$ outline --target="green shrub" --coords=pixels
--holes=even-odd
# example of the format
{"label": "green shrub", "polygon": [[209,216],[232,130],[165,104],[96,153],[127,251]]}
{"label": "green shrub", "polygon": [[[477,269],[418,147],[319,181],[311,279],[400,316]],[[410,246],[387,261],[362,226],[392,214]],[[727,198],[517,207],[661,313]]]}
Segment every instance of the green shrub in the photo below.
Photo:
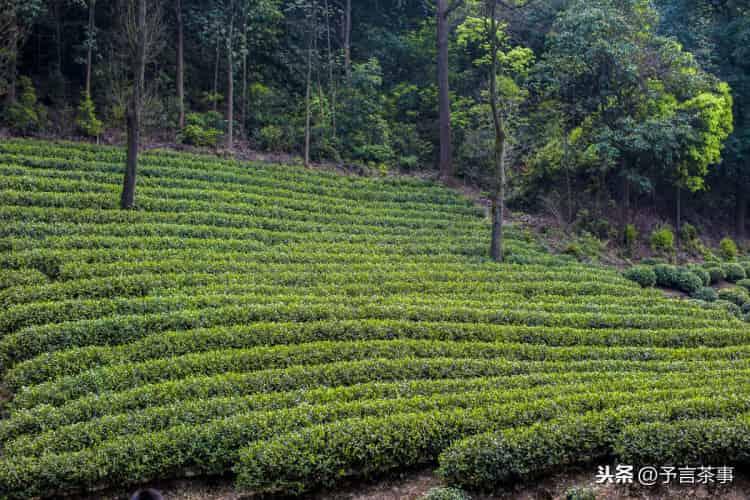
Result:
{"label": "green shrub", "polygon": [[354,159],[362,162],[388,165],[393,163],[394,157],[393,151],[388,144],[365,144],[358,147],[355,147],[352,152]]}
{"label": "green shrub", "polygon": [[721,240],[720,245],[720,254],[725,260],[732,261],[736,259],[738,255],[738,249],[736,243],[732,239],[727,237]]}
{"label": "green shrub", "polygon": [[749,292],[750,292],[750,278],[749,280],[748,278],[737,281],[736,285],[743,288]]}
{"label": "green shrub", "polygon": [[637,243],[638,237],[638,230],[634,224],[627,224],[623,232],[624,243],[625,247],[630,254],[632,254],[634,250]]}
{"label": "green shrub", "polygon": [[17,133],[22,134],[28,134],[39,131],[43,125],[46,119],[46,111],[44,107],[37,102],[36,90],[31,79],[25,76],[21,76],[18,80],[19,90],[18,100],[10,105],[6,111],[5,121],[10,128]]}
{"label": "green shrub", "polygon": [[671,228],[666,226],[653,230],[650,239],[651,248],[654,253],[664,255],[669,255],[673,254],[675,249],[674,238],[674,234]]}
{"label": "green shrub", "polygon": [[716,307],[726,311],[727,313],[736,318],[741,319],[742,317],[742,310],[740,306],[733,302],[726,300],[721,299],[715,302]]}
{"label": "green shrub", "polygon": [[680,233],[682,241],[689,244],[697,240],[698,236],[698,231],[696,227],[688,223],[682,225]]}
{"label": "green shrub", "polygon": [[[48,283],[48,277],[43,273],[36,269],[8,270],[0,269],[0,294],[3,294],[2,290],[12,287],[44,284]],[[13,291],[11,297],[16,296],[17,291]]]}
{"label": "green shrub", "polygon": [[639,284],[644,288],[649,288],[655,286],[657,281],[657,277],[656,274],[652,268],[647,266],[635,266],[623,272],[626,278]]}
{"label": "green shrub", "polygon": [[710,274],[710,285],[716,285],[722,281],[726,280],[727,276],[726,272],[721,266],[717,266],[706,267],[706,271]]}
{"label": "green shrub", "polygon": [[[534,479],[564,467],[580,463],[599,460],[614,455],[614,449],[619,443],[620,430],[627,425],[657,421],[671,421],[689,417],[694,410],[686,412],[672,410],[669,403],[663,406],[656,404],[642,404],[638,409],[624,408],[593,412],[584,415],[535,424],[527,427],[519,426],[504,430],[478,434],[453,443],[439,457],[439,474],[452,484],[471,490],[492,491],[521,481]],[[697,411],[700,418],[713,416],[729,417],[731,411],[728,407],[718,411]],[[727,396],[735,402],[737,397]]]}
{"label": "green shrub", "polygon": [[704,286],[706,287],[710,286],[712,281],[710,273],[706,269],[701,266],[697,265],[691,265],[686,268],[691,272],[699,276],[702,281]]}
{"label": "green shrub", "polygon": [[89,94],[84,90],[82,93],[80,103],[78,107],[78,113],[76,119],[76,124],[79,131],[88,137],[98,138],[103,131],[103,124],[96,116],[94,103]]}
{"label": "green shrub", "polygon": [[[487,261],[483,213],[468,200],[429,181],[395,176],[373,179],[331,172],[150,149],[141,156],[138,212],[116,209],[124,152],[121,148],[7,139],[0,141],[0,366],[6,398],[0,429],[0,497],[56,497],[197,475],[237,473],[240,485],[256,494],[298,492],[319,486],[334,487],[349,475],[371,476],[434,464],[441,453],[464,438],[504,429],[509,458],[488,474],[509,472],[510,483],[591,459],[614,460],[611,447],[625,426],[644,422],[733,416],[750,411],[750,331],[728,314],[750,313],[750,305],[667,299],[660,290],[642,290],[615,271],[548,254],[529,230],[507,227],[508,262],[500,266]],[[701,269],[665,267],[670,286],[689,289],[707,277]],[[253,124],[297,131],[300,122],[282,114]],[[469,477],[483,479],[483,460],[459,462]],[[371,135],[352,145],[394,145]],[[589,243],[578,240],[584,258]]]}
{"label": "green shrub", "polygon": [[260,147],[265,150],[274,152],[285,151],[289,149],[289,142],[286,137],[284,131],[280,126],[274,125],[267,125],[258,130],[258,139]]}
{"label": "green shrub", "polygon": [[[209,376],[231,371],[238,372],[265,369],[281,369],[306,362],[319,364],[354,361],[368,355],[383,359],[395,359],[399,354],[416,359],[429,358],[503,358],[507,360],[572,361],[607,355],[607,348],[592,347],[552,350],[542,347],[506,346],[494,343],[399,339],[387,341],[377,340],[362,341],[314,342],[308,344],[282,345],[192,353],[171,359],[156,359],[119,366],[104,366],[40,384],[23,392],[12,402],[12,406],[29,408],[44,403],[56,404],[92,393],[107,391],[119,391],[149,383],[154,384],[198,375]],[[614,359],[640,359],[643,349],[622,347],[609,356]],[[651,359],[682,359],[685,354],[676,349],[649,354]],[[733,353],[721,353],[729,357]]]}
{"label": "green shrub", "polygon": [[703,287],[703,282],[701,278],[687,269],[668,265],[658,265],[653,268],[656,278],[657,286],[675,289],[692,295]]}
{"label": "green shrub", "polygon": [[574,487],[567,490],[564,495],[564,500],[597,500],[596,494],[592,489],[583,487]]}
{"label": "green shrub", "polygon": [[748,291],[742,288],[734,287],[736,288],[726,288],[719,291],[718,294],[719,299],[735,304],[741,307],[750,300],[750,295],[748,295]]}
{"label": "green shrub", "polygon": [[744,268],[740,265],[735,263],[727,263],[722,266],[726,276],[726,280],[732,283],[736,283],[740,281],[747,278]]}
{"label": "green shrub", "polygon": [[623,462],[637,466],[657,463],[724,464],[735,464],[745,461],[750,451],[750,415],[744,414],[734,418],[720,419],[694,419],[671,422],[653,422],[630,425],[625,427],[615,443],[615,453]]}
{"label": "green shrub", "polygon": [[460,489],[449,487],[437,487],[431,489],[421,497],[425,500],[471,500],[471,497],[466,493]]}
{"label": "green shrub", "polygon": [[[748,407],[750,402],[739,396],[726,396],[722,403],[694,400],[688,402],[683,398],[650,404],[643,398],[655,397],[653,390],[634,394],[626,393],[591,396],[565,405],[578,406],[584,417],[573,416],[572,407],[569,415],[557,421],[537,423],[530,427],[521,427],[541,420],[540,411],[554,405],[553,401],[540,401],[530,404],[538,410],[513,404],[501,408],[489,406],[439,412],[388,415],[384,417],[341,420],[331,424],[310,427],[265,441],[252,443],[241,452],[236,470],[238,488],[249,491],[299,494],[316,487],[332,484],[346,475],[370,475],[432,462],[439,457],[440,473],[451,484],[471,490],[490,490],[501,484],[535,476],[586,457],[593,458],[607,452],[610,442],[617,436],[618,422],[664,420],[697,413],[726,416]],[[585,408],[594,406],[602,410],[625,404],[624,400],[641,401],[637,406],[587,414]],[[483,434],[509,425],[514,428],[499,433]],[[680,395],[663,393],[669,399]],[[479,436],[463,440],[468,435]]]}
{"label": "green shrub", "polygon": [[679,268],[675,277],[674,288],[688,294],[692,294],[695,293],[703,287],[703,281],[701,277],[684,268]]}
{"label": "green shrub", "polygon": [[189,113],[186,117],[186,127],[179,133],[179,138],[181,142],[201,147],[212,147],[216,146],[223,133],[224,120],[218,112],[211,111],[204,113]]}
{"label": "green shrub", "polygon": [[714,289],[709,287],[704,287],[699,290],[691,295],[693,298],[707,302],[716,302],[719,298],[718,292]]}

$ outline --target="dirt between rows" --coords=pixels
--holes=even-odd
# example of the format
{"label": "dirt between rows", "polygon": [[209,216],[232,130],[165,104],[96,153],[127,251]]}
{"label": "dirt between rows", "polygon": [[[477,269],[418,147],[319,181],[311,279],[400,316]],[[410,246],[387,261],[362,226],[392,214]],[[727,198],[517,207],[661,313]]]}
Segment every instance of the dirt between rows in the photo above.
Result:
{"label": "dirt between rows", "polygon": [[[739,473],[731,485],[677,485],[646,487],[634,485],[597,485],[595,479],[595,470],[577,470],[555,475],[534,484],[521,485],[512,490],[493,495],[471,494],[472,500],[566,500],[566,494],[573,488],[590,488],[596,495],[597,500],[683,500],[696,499],[719,500],[739,500],[750,499],[750,474],[745,471]],[[440,479],[430,470],[409,472],[372,481],[351,481],[332,491],[320,491],[301,497],[308,500],[418,500],[432,488],[442,486]],[[196,479],[175,481],[152,485],[159,489],[166,500],[241,500],[248,499],[277,500],[282,497],[241,495],[234,490],[230,478]],[[120,491],[82,498],[86,500],[119,500],[128,498],[128,492]]]}

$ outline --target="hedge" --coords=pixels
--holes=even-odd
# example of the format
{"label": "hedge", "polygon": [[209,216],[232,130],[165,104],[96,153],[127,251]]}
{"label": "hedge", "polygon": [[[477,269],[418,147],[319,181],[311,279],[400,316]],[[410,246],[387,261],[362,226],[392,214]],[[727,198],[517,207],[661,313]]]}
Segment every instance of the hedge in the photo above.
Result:
{"label": "hedge", "polygon": [[696,363],[683,361],[665,362],[604,361],[566,362],[509,362],[501,360],[433,359],[404,359],[396,360],[373,360],[331,363],[326,365],[302,366],[238,374],[230,373],[207,377],[197,377],[142,386],[116,393],[94,394],[70,401],[60,406],[41,405],[28,409],[11,409],[10,418],[0,422],[0,437],[33,432],[87,420],[103,415],[137,411],[156,405],[165,405],[191,399],[235,395],[239,393],[254,394],[299,390],[305,387],[350,385],[363,384],[373,380],[394,381],[413,379],[445,379],[505,376],[508,385],[530,381],[567,380],[594,372],[656,374],[709,372],[730,370],[741,373],[750,368],[750,361],[703,361],[696,370]]}
{"label": "hedge", "polygon": [[[505,436],[487,442],[487,430],[528,424],[540,420],[539,415],[526,416],[506,409],[499,411],[493,407],[478,408],[472,412],[456,411],[395,415],[382,418],[364,418],[344,420],[334,423],[311,427],[252,444],[242,451],[236,469],[238,487],[246,491],[276,493],[298,494],[315,487],[331,486],[346,476],[368,476],[400,468],[425,464],[434,460],[455,441],[470,435],[480,434],[479,441],[462,441],[441,457],[441,473],[453,484],[481,490],[488,477],[501,481],[508,476],[504,458],[512,469],[534,468],[536,463],[545,464],[579,456],[581,451],[589,451],[587,444],[594,444],[596,450],[605,443],[602,431],[618,426],[612,422],[676,419],[688,416],[727,416],[750,408],[750,404],[742,397],[731,395],[646,403],[647,397],[633,407],[611,410],[611,405],[639,402],[637,394],[613,393],[609,395],[582,396],[578,409],[558,408],[557,412],[569,413],[560,423],[536,424],[530,431],[520,433],[521,445],[514,448],[519,450],[520,454],[511,456],[500,450],[498,445]],[[484,468],[468,467],[483,481],[462,482],[463,475],[452,470],[464,470],[460,464],[470,460],[474,466],[479,459]],[[484,459],[483,450],[488,450],[493,459]],[[590,416],[578,417],[573,415],[594,411]],[[545,448],[547,444],[556,446],[560,451]],[[525,452],[529,452],[524,461],[519,461]],[[483,455],[482,459],[473,458],[479,453]],[[609,408],[611,413],[598,413]],[[608,398],[620,399],[619,404]]]}
{"label": "hedge", "polygon": [[[696,398],[689,401],[682,407],[671,402],[650,404],[593,412],[580,416],[569,416],[555,420],[501,431],[479,434],[460,441],[450,446],[439,458],[440,465],[439,472],[449,483],[476,490],[490,491],[521,481],[529,480],[563,467],[617,457],[622,448],[621,434],[632,425],[647,422],[668,422],[676,420],[733,416],[737,413],[747,412],[741,396],[727,394],[714,398]],[[675,454],[675,463],[684,464],[693,457],[687,453],[683,455]],[[702,441],[691,443],[696,448],[702,447]],[[671,435],[680,443],[684,438]],[[623,459],[635,458],[629,455],[621,455]],[[658,461],[649,463],[668,464]]]}
{"label": "hedge", "polygon": [[[250,486],[259,475],[256,468],[264,469],[263,481],[288,482],[288,477],[296,475],[304,459],[314,467],[325,468],[316,473],[306,468],[306,475],[316,477],[306,487],[319,483],[328,484],[323,475],[340,476],[341,467],[330,463],[341,453],[363,453],[365,460],[363,466],[370,471],[386,471],[393,466],[424,463],[424,455],[434,456],[457,434],[494,425],[506,425],[523,418],[536,420],[554,417],[563,407],[573,412],[604,408],[625,401],[647,401],[651,395],[647,392],[563,398],[516,405],[506,404],[412,413],[397,410],[404,405],[397,400],[383,404],[378,411],[385,416],[345,418],[348,412],[368,412],[367,408],[380,406],[378,402],[349,405],[334,405],[260,414],[241,414],[205,425],[180,425],[162,432],[123,437],[107,441],[98,446],[77,452],[43,455],[37,458],[10,458],[0,461],[0,494],[37,496],[40,492],[69,492],[94,486],[104,479],[107,483],[120,485],[145,482],[166,472],[213,474],[223,473],[237,460],[238,484],[242,487]],[[268,454],[284,448],[277,445],[286,441],[288,453],[284,456],[285,472],[275,475],[279,464],[267,461]],[[713,414],[721,416],[741,408],[748,408],[747,404],[727,398],[725,405],[714,404]],[[373,437],[379,445],[389,438],[392,445],[358,447],[355,442],[372,443]],[[360,465],[360,460],[345,456],[346,467]],[[675,403],[677,409],[688,408],[696,399]],[[317,419],[334,419],[335,423],[314,426]],[[321,460],[310,454],[312,450],[318,451],[322,448]],[[303,429],[284,434],[282,429],[295,427]],[[254,442],[258,444],[241,451],[242,445]],[[665,391],[666,398],[675,391]],[[374,428],[383,431],[374,435]]]}
{"label": "hedge", "polygon": [[626,426],[615,441],[614,450],[620,460],[636,465],[657,464],[665,464],[701,466],[727,466],[733,464],[747,464],[750,459],[750,414],[746,413],[731,418],[711,419],[693,419],[674,422],[653,422]]}
{"label": "hedge", "polygon": [[395,320],[333,320],[304,322],[267,322],[152,334],[138,341],[117,346],[93,346],[69,349],[45,354],[16,365],[5,374],[5,385],[15,390],[25,385],[33,385],[63,376],[73,375],[95,367],[146,361],[171,356],[225,349],[244,349],[256,346],[294,344],[318,341],[341,341],[407,339],[500,342],[535,344],[561,347],[584,346],[687,348],[703,346],[718,348],[744,345],[750,341],[750,331],[734,327],[725,329],[662,330],[592,329],[544,327],[532,327],[521,325],[492,325],[472,323],[422,322]]}
{"label": "hedge", "polygon": [[[640,424],[710,419],[732,432],[734,415],[747,413],[750,327],[739,318],[750,315],[750,303],[741,304],[739,291],[724,291],[717,302],[667,299],[652,283],[679,289],[695,297],[713,299],[706,282],[738,277],[737,268],[653,265],[621,273],[546,252],[533,234],[515,224],[506,230],[506,262],[498,264],[485,256],[489,224],[483,207],[433,182],[402,177],[364,178],[299,167],[245,162],[167,151],[145,151],[139,164],[138,210],[120,211],[117,206],[124,152],[118,148],[63,142],[7,139],[0,142],[0,374],[7,396],[0,425],[0,497],[56,497],[196,475],[225,474],[235,467],[241,484],[253,493],[304,491],[354,475],[368,475],[435,462],[440,453],[467,437],[510,432],[521,448],[506,448],[532,476],[595,454],[566,438],[555,441],[543,430],[596,421],[596,415],[628,415],[614,422],[629,433],[603,434],[602,448],[611,454],[617,436],[633,436],[625,443],[652,453]],[[546,466],[533,457],[543,437],[550,449]],[[707,443],[731,457],[720,441],[706,434]]]}
{"label": "hedge", "polygon": [[661,375],[624,373],[602,374],[583,374],[577,378],[563,377],[543,379],[530,377],[510,380],[501,377],[460,380],[428,380],[422,381],[366,384],[345,388],[249,395],[187,400],[163,406],[150,407],[138,412],[117,413],[48,430],[40,434],[26,434],[7,441],[3,451],[7,455],[26,456],[79,450],[118,436],[156,431],[188,423],[193,425],[246,412],[286,409],[302,404],[325,404],[392,398],[402,400],[410,398],[442,398],[455,406],[465,400],[477,405],[485,401],[496,403],[551,398],[602,390],[633,391],[643,390],[647,386],[654,390],[680,390],[702,382],[708,385],[723,382],[731,387],[740,373],[718,372],[706,372],[687,380],[683,374]]}

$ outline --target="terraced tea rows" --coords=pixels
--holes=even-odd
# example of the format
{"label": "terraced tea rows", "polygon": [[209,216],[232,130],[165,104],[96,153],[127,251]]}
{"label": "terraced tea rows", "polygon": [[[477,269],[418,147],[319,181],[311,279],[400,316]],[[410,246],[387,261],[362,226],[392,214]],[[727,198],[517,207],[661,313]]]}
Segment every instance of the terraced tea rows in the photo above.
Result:
{"label": "terraced tea rows", "polygon": [[750,423],[750,328],[726,310],[693,302],[669,300],[612,272],[546,254],[519,230],[509,229],[508,262],[500,266],[485,259],[488,225],[480,210],[459,196],[427,182],[401,178],[366,179],[292,167],[257,165],[164,151],[146,153],[140,168],[136,212],[117,211],[123,152],[89,145],[14,140],[0,143],[0,360],[4,385],[11,394],[0,428],[0,494],[7,497],[47,496],[198,474],[236,473],[238,487],[253,492],[297,493],[338,483],[344,476],[371,475],[423,464],[436,464],[449,481],[474,488],[492,488],[543,474],[586,458],[606,460],[619,456],[642,460],[670,447],[638,448],[653,433],[704,435],[711,446],[683,452],[742,462],[750,451],[743,433]]}

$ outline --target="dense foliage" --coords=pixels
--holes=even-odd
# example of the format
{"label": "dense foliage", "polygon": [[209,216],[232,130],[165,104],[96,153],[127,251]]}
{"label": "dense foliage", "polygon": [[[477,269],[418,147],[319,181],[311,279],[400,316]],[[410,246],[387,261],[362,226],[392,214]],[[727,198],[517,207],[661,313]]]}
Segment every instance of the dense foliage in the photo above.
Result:
{"label": "dense foliage", "polygon": [[[3,384],[10,393],[7,418],[0,420],[0,497],[57,497],[61,494],[194,475],[236,474],[238,487],[253,492],[299,493],[353,476],[366,476],[436,462],[450,483],[484,489],[505,486],[585,459],[719,456],[731,462],[747,456],[746,429],[750,328],[737,318],[748,299],[745,287],[722,291],[720,305],[668,299],[609,270],[547,254],[519,228],[508,228],[507,262],[499,265],[485,258],[485,217],[471,202],[431,182],[399,177],[362,178],[287,166],[252,164],[168,151],[151,151],[142,157],[139,210],[121,211],[117,202],[123,153],[118,149],[81,144],[7,140],[0,144],[0,358]],[[666,279],[698,292],[711,274],[658,265],[631,273],[644,287]],[[661,429],[707,436],[699,451],[647,438]]]}
{"label": "dense foliage", "polygon": [[[635,222],[647,239],[655,223],[632,219],[635,209],[656,208],[661,219],[672,220],[678,239],[684,217],[706,232],[727,233],[730,221],[744,240],[748,204],[750,132],[747,48],[750,40],[750,12],[744,1],[621,0],[458,0],[437,2],[300,0],[147,0],[146,94],[142,104],[146,136],[204,147],[232,147],[238,138],[258,150],[295,153],[314,160],[361,164],[375,169],[436,170],[442,141],[451,139],[454,175],[493,190],[501,155],[509,189],[506,199],[520,207],[549,210],[564,222],[596,220],[599,238],[628,240],[627,225]],[[132,88],[133,0],[98,2],[91,0],[12,1],[0,19],[8,35],[0,40],[0,95],[5,95],[4,124],[18,134],[45,133],[99,137],[104,127],[111,138],[124,129],[127,104]],[[448,138],[440,136],[438,72],[443,56],[436,49],[437,30],[447,25],[447,66],[451,119]],[[436,8],[445,8],[446,23],[437,23]]]}

